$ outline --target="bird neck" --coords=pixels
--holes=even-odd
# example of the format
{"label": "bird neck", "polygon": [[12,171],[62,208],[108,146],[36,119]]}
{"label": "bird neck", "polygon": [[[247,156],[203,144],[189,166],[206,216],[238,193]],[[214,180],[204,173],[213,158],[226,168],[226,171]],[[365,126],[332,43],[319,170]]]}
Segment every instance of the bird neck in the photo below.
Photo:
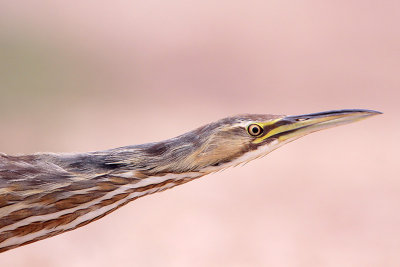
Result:
{"label": "bird neck", "polygon": [[1,195],[4,201],[0,202],[0,252],[78,228],[102,217],[108,214],[131,201],[143,196],[165,190],[203,176],[204,173],[195,172],[179,173],[157,173],[157,175],[150,175],[142,170],[120,165],[110,167],[104,153],[91,154],[61,155],[45,154],[17,157],[1,157],[1,164],[5,165],[2,176],[9,176],[7,187],[17,189]]}

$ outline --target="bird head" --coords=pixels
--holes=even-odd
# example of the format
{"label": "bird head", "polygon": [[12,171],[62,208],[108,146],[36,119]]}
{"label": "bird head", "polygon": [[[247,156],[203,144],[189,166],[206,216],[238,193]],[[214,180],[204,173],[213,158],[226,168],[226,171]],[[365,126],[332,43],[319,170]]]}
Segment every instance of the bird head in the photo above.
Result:
{"label": "bird head", "polygon": [[294,116],[276,115],[261,115],[249,114],[230,117],[208,124],[185,134],[165,141],[143,145],[134,149],[138,154],[128,157],[134,160],[133,165],[140,166],[144,162],[143,169],[153,174],[158,173],[171,173],[200,172],[205,174],[241,164],[263,156],[285,144],[313,132],[356,121],[375,115],[380,114],[380,112],[368,110],[350,109],[352,110],[338,110]]}

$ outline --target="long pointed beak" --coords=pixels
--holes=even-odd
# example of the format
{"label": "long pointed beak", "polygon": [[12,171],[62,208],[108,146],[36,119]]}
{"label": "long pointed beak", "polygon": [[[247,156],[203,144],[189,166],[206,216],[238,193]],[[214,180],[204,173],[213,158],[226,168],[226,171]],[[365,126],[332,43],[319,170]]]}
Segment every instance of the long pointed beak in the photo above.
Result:
{"label": "long pointed beak", "polygon": [[382,114],[381,112],[371,110],[355,109],[348,109],[344,110],[338,110],[294,116],[287,116],[277,120],[272,124],[264,125],[264,131],[267,132],[257,143],[259,143],[268,138],[275,138],[282,142],[291,139],[293,140],[313,132],[349,123],[361,120],[375,115]]}

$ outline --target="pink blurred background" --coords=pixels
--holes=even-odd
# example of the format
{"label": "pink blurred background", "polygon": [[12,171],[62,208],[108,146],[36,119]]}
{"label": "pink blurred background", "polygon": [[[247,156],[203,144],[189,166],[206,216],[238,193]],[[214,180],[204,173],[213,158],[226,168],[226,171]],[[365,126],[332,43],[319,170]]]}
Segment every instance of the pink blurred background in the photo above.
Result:
{"label": "pink blurred background", "polygon": [[168,1],[22,1],[0,0],[0,151],[11,154],[50,151],[65,152],[98,150],[167,139],[219,118],[240,113],[300,114],[342,108],[364,108],[382,111],[385,115],[311,135],[295,142],[243,167],[230,169],[161,193],[137,200],[98,221],[68,233],[0,254],[0,266],[396,266],[400,266],[400,174],[399,164],[400,30],[399,1]]}

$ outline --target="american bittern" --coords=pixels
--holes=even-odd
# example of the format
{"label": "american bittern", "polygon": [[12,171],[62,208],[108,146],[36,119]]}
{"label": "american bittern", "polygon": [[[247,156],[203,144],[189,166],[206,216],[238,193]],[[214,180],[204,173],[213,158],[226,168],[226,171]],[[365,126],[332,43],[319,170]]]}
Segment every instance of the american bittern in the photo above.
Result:
{"label": "american bittern", "polygon": [[284,144],[315,131],[359,120],[381,112],[366,110],[339,110],[296,116],[270,115],[243,115],[226,118],[209,124],[177,137],[159,142],[118,148],[102,151],[72,154],[41,153],[29,155],[13,156],[0,154],[0,253],[8,250],[71,230],[87,224],[104,216],[131,201],[143,196],[168,189],[211,173],[261,157]]}

